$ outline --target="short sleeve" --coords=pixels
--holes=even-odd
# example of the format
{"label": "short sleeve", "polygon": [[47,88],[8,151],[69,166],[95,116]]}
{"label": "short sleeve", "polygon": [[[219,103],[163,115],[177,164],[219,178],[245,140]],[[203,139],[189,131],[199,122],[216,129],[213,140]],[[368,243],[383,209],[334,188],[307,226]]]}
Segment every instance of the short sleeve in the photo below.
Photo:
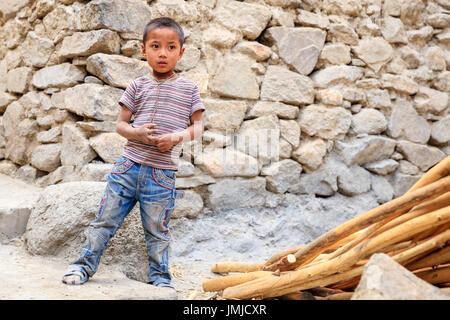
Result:
{"label": "short sleeve", "polygon": [[192,114],[196,111],[201,110],[205,110],[205,108],[201,100],[201,99],[198,87],[195,83],[194,86],[192,94],[192,101],[190,115],[188,116],[192,116]]}
{"label": "short sleeve", "polygon": [[119,104],[123,105],[129,109],[133,114],[136,112],[135,96],[136,92],[136,85],[135,81],[132,81],[128,86],[119,101]]}

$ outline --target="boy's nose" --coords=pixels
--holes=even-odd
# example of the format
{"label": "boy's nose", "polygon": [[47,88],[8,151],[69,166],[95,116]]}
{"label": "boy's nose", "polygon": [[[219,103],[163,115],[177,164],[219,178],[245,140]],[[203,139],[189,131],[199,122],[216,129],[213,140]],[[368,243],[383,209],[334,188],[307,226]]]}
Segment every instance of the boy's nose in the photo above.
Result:
{"label": "boy's nose", "polygon": [[162,48],[159,52],[159,56],[162,57],[166,57],[166,49],[164,49]]}

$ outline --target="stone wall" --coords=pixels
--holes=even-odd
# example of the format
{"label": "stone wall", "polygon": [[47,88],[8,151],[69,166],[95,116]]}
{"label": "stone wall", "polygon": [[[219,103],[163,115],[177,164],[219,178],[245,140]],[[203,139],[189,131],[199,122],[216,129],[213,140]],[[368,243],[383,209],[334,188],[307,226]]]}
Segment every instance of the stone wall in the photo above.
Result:
{"label": "stone wall", "polygon": [[205,106],[205,132],[202,139],[183,144],[183,154],[177,178],[177,189],[186,189],[186,198],[178,200],[175,218],[194,218],[201,213],[239,208],[276,207],[288,198],[289,194],[331,197],[338,194],[351,197],[369,193],[382,203],[402,194],[427,170],[450,153],[450,116],[449,112],[450,66],[450,3],[445,0],[253,0],[243,1],[221,0],[79,0],[9,0],[0,2],[0,172],[43,186],[78,180],[102,181],[121,152],[126,140],[115,133],[115,120],[120,109],[117,101],[130,81],[151,71],[141,55],[140,49],[142,29],[151,18],[168,15],[180,22],[186,34],[185,53],[176,71],[198,83]]}

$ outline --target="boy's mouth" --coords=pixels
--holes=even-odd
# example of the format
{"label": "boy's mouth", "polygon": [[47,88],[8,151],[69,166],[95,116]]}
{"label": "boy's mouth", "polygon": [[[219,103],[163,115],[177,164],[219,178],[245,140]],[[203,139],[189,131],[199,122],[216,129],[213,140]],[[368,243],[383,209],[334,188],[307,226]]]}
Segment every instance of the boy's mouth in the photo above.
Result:
{"label": "boy's mouth", "polygon": [[165,62],[158,62],[158,65],[162,66],[166,66],[168,64]]}

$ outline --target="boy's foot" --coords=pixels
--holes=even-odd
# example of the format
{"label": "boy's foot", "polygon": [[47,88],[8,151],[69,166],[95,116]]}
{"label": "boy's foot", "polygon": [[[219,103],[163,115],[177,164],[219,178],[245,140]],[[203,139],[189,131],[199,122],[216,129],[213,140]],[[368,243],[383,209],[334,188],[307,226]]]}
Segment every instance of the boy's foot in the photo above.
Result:
{"label": "boy's foot", "polygon": [[156,281],[151,285],[155,285],[153,286],[164,288],[162,287],[174,289],[175,291],[175,288],[169,283],[163,281],[159,282],[156,282]]}
{"label": "boy's foot", "polygon": [[87,273],[81,268],[73,268],[63,276],[62,281],[63,283],[73,285],[80,285],[88,281],[89,277]]}

